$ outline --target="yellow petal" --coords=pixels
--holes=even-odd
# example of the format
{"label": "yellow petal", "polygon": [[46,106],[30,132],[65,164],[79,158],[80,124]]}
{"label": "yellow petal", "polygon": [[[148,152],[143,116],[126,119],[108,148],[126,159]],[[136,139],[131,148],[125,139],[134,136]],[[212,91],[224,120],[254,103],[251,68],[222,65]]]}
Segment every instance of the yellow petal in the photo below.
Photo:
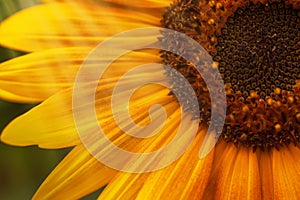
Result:
{"label": "yellow petal", "polygon": [[[61,148],[76,145],[80,143],[77,133],[76,127],[74,123],[72,105],[72,87],[56,94],[45,101],[28,112],[12,121],[4,130],[1,136],[1,140],[6,143],[19,146],[38,145],[43,148]],[[111,117],[111,111],[107,105],[110,105],[110,101],[115,82],[117,82],[122,74],[132,67],[137,66],[146,62],[157,61],[159,57],[148,53],[140,52],[133,52],[130,54],[122,57],[111,65],[107,73],[105,73],[106,77],[100,81],[101,85],[96,89],[103,95],[96,100],[96,105],[99,117],[99,118],[107,120],[107,118]],[[150,94],[155,95],[162,95],[162,98],[166,97],[169,91],[164,91],[160,94],[161,88],[147,89],[146,92],[139,95],[134,99],[138,106],[148,98]],[[159,77],[165,75],[163,73],[155,72],[150,71],[146,77],[155,74]],[[82,102],[81,105],[81,109],[84,109],[93,102],[86,103]],[[142,76],[137,76],[132,79],[132,81],[139,80]],[[173,99],[169,95],[168,99]],[[88,118],[88,122],[93,120]],[[97,63],[91,66],[97,66]]]}
{"label": "yellow petal", "polygon": [[[141,102],[147,105],[151,103],[163,105],[166,110],[168,117],[158,135],[147,138],[141,138],[132,136],[127,133],[135,129],[135,125],[131,123],[131,119],[125,119],[121,121],[122,126],[127,128],[126,133],[116,124],[115,120],[117,116],[112,115],[106,108],[101,108],[101,114],[100,118],[104,118],[99,120],[103,131],[106,137],[112,141],[116,146],[130,152],[141,153],[150,152],[159,149],[168,143],[174,136],[178,127],[181,113],[178,104],[174,98],[170,96],[167,96],[169,90],[163,90],[159,89],[165,94],[160,97],[162,98],[157,98],[158,95],[163,93],[156,91],[153,95],[148,95],[142,100],[136,100],[131,103],[133,110],[130,116],[134,122],[143,127],[149,123],[148,109],[142,106]],[[114,152],[114,147],[107,146],[104,139],[100,138],[91,137],[89,129],[94,127],[87,127],[86,131],[82,133],[81,138],[83,138],[86,144],[92,148],[90,150],[106,158],[106,160],[113,159],[115,157],[110,157],[112,151]],[[160,113],[157,109],[151,113],[155,116]],[[135,166],[126,170],[130,170],[136,167],[142,167],[147,166],[144,162],[143,166]],[[90,118],[83,122],[86,124],[91,124]],[[140,131],[139,134],[143,134],[143,131]],[[123,169],[128,166],[122,166]],[[145,101],[146,98],[151,100]]]}
{"label": "yellow petal", "polygon": [[[129,1],[123,0],[103,0],[106,2],[119,4],[123,6],[130,7],[139,7],[150,8],[165,7],[169,6],[171,2],[170,0],[141,0],[143,1],[137,0],[133,0]],[[74,0],[39,0],[42,2],[48,3],[55,2],[74,2]],[[96,3],[98,2],[98,4],[100,0],[77,0],[77,2],[83,1],[87,2]]]}
{"label": "yellow petal", "polygon": [[87,55],[92,50],[89,48],[64,48],[60,49],[53,49],[29,54],[15,58],[0,64],[0,87],[2,91],[0,97],[7,100],[19,102],[39,102],[44,100],[60,90],[67,88],[73,85],[74,79],[79,68]]}
{"label": "yellow petal", "polygon": [[[104,184],[110,179],[113,174],[110,170],[108,172],[106,167],[105,173],[103,169],[103,165],[97,166],[100,164],[94,160],[90,155],[82,157],[72,156],[72,152],[68,159],[68,156],[57,168],[43,184],[35,196],[35,199],[45,198],[54,199],[60,199],[66,197],[69,199],[76,199],[100,187]],[[117,143],[122,144],[121,146],[128,146],[134,149],[136,148],[140,149],[145,146],[143,143],[133,146],[131,142],[125,139],[125,142],[117,142],[122,140],[122,132],[120,137],[116,134],[119,132],[117,127],[105,127],[108,132],[108,135],[111,135],[113,140]],[[169,141],[165,139],[170,138],[170,135],[166,134],[159,140],[162,142]],[[169,122],[174,122],[175,119],[179,119],[174,115],[174,119],[170,117]],[[85,155],[87,150],[84,150],[79,152],[79,155]],[[177,110],[179,108],[172,105],[168,108]],[[175,130],[170,126],[165,126],[170,130]],[[92,141],[96,144],[93,145],[97,145],[99,141]],[[138,94],[135,98],[139,97],[142,94]],[[102,149],[97,153],[103,153]],[[147,142],[148,145],[153,143],[152,142]],[[173,101],[175,105],[177,101]],[[173,97],[167,97],[171,99]],[[75,150],[79,148],[77,146]],[[79,189],[83,187],[85,189]],[[147,89],[146,93],[149,91]],[[185,124],[188,126],[190,124]]]}
{"label": "yellow petal", "polygon": [[[76,145],[80,143],[73,117],[72,104],[72,89],[67,89],[62,91],[51,97],[39,105],[35,107],[26,113],[15,119],[5,128],[1,135],[1,140],[6,143],[11,145],[22,146],[37,145],[42,148],[62,148]],[[97,100],[96,105],[98,105],[100,113],[99,112],[100,118],[105,118],[106,121],[111,115],[111,111],[103,106],[104,101],[109,101],[105,98]],[[88,119],[87,124],[93,123],[92,119]],[[85,109],[86,104],[83,104],[81,109]],[[108,132],[115,133],[111,130],[104,130]],[[115,123],[109,125],[108,127],[112,127]]]}
{"label": "yellow petal", "polygon": [[79,137],[78,137],[73,120],[72,114],[70,90],[66,90],[59,93],[60,94],[55,95],[36,107],[35,107],[26,113],[15,119],[4,129],[1,136],[1,140],[6,143],[12,145],[21,146],[38,145],[43,148],[61,148],[73,146],[80,143]]}
{"label": "yellow petal", "polygon": [[[68,88],[72,86],[78,70],[86,59],[92,49],[83,47],[74,47],[72,48],[65,48],[53,49],[32,53],[9,60],[0,64],[0,98],[17,102],[39,102],[44,100],[60,90]],[[113,65],[111,65],[110,74],[106,73],[105,76],[109,76],[111,78],[119,73],[123,73],[131,67],[137,66],[146,62],[159,62],[159,57],[149,52],[132,52],[117,59]],[[107,61],[111,58],[105,57],[92,57],[90,54],[89,61],[84,63],[84,67],[97,67],[97,65],[104,61]]]}
{"label": "yellow petal", "polygon": [[78,199],[100,188],[105,185],[114,177],[117,172],[114,170],[109,168],[102,164],[91,155],[89,153],[83,146],[84,145],[79,145],[74,148],[64,159],[51,173],[43,183],[38,190],[32,199]]}
{"label": "yellow petal", "polygon": [[[137,28],[152,26],[158,26],[160,19],[154,16],[150,13],[145,13],[117,7],[106,6],[102,4],[74,3],[50,3],[33,7],[19,12],[1,23],[0,30],[0,44],[12,48],[18,49],[24,51],[35,51],[52,48],[79,46],[90,46],[94,47],[108,37],[126,30]],[[136,39],[138,38],[125,38],[127,41]]]}
{"label": "yellow petal", "polygon": [[35,98],[30,97],[20,96],[4,90],[0,89],[0,92],[1,98],[5,99],[9,101],[27,102],[37,102],[37,99]]}
{"label": "yellow petal", "polygon": [[280,200],[278,199],[285,200],[295,200],[300,199],[300,161],[299,156],[300,151],[297,147],[290,145],[288,148],[286,147],[281,148],[279,151],[273,150],[272,164],[273,168],[274,193],[274,198]]}
{"label": "yellow petal", "polygon": [[118,4],[125,6],[132,7],[138,7],[151,8],[162,7],[166,7],[170,5],[171,1],[169,0],[136,0],[131,0],[130,3],[128,1],[124,0],[105,0],[106,2],[110,2]]}

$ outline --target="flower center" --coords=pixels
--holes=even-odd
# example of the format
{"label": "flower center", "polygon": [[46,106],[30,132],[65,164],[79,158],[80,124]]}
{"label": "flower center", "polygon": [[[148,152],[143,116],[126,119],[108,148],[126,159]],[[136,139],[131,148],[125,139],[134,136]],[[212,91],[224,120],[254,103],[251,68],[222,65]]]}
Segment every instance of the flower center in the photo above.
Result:
{"label": "flower center", "polygon": [[217,36],[216,54],[213,59],[219,62],[219,72],[223,75],[225,83],[230,83],[234,92],[242,92],[243,97],[247,98],[251,91],[256,91],[262,99],[268,96],[274,97],[274,90],[279,87],[283,90],[292,91],[293,86],[300,77],[299,59],[300,53],[300,31],[300,18],[297,11],[283,3],[274,3],[270,5],[263,5],[260,3],[253,5],[254,4],[237,9],[235,13],[227,19],[225,26],[221,30],[221,34]]}
{"label": "flower center", "polygon": [[[182,0],[176,2],[167,9],[163,16],[162,26],[184,33],[194,39],[208,51],[217,65],[225,84],[227,100],[227,113],[226,120],[222,134],[222,139],[228,142],[253,148],[253,150],[274,148],[278,149],[282,146],[293,143],[297,146],[300,142],[300,93],[298,89],[300,77],[300,13],[296,6],[289,5],[282,1],[270,1],[266,4],[243,1],[232,1],[232,4],[224,4],[206,0]],[[174,68],[186,77],[194,89],[199,101],[201,117],[201,123],[210,123],[210,102],[209,93],[203,80],[193,65],[177,55],[163,51],[161,56],[164,64]],[[181,83],[170,76],[170,82],[176,87],[180,87]],[[181,41],[171,44],[176,48],[182,47]],[[191,57],[200,56],[195,51],[189,50]],[[183,92],[182,96],[189,96]],[[199,61],[198,65],[204,64]]]}

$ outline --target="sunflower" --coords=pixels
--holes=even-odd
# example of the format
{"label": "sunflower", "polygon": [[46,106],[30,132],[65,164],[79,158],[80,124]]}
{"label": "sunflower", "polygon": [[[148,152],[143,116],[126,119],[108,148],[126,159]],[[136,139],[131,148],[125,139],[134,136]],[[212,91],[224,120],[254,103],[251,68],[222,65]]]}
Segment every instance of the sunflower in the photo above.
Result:
{"label": "sunflower", "polygon": [[[300,189],[300,103],[299,81],[300,39],[300,16],[298,0],[258,0],[246,1],[183,0],[165,1],[147,0],[139,1],[133,0],[128,3],[119,0],[93,1],[44,0],[45,3],[22,11],[9,18],[1,24],[0,37],[1,45],[32,53],[1,63],[0,84],[2,98],[13,101],[42,103],[10,123],[2,133],[1,140],[9,144],[20,146],[37,145],[42,148],[54,148],[75,147],[53,171],[42,184],[34,196],[35,199],[78,199],[106,185],[99,198],[108,199],[293,199],[299,199]],[[113,169],[99,162],[85,147],[78,136],[72,113],[72,87],[76,74],[87,55],[98,43],[118,32],[148,26],[163,27],[184,33],[202,45],[212,57],[224,80],[227,100],[227,111],[224,127],[216,146],[203,158],[199,159],[198,154],[205,137],[212,110],[207,86],[193,64],[173,53],[153,50],[132,52],[119,58],[104,75],[97,88],[95,105],[97,117],[110,141],[119,147],[132,152],[149,153],[167,145],[175,135],[180,122],[188,134],[195,123],[193,105],[187,104],[183,110],[170,90],[154,84],[146,85],[134,92],[130,100],[129,110],[133,121],[140,125],[147,125],[151,120],[147,113],[152,104],[163,105],[168,116],[158,136],[142,139],[128,135],[118,127],[108,102],[112,99],[113,89],[120,77],[134,66],[152,62],[163,63],[178,71],[189,82],[195,93],[201,109],[197,135],[185,153],[176,161],[160,170],[144,173],[128,173]],[[139,77],[132,76],[128,82],[151,76],[161,79],[166,77],[175,89],[185,84],[162,69],[146,69]],[[96,154],[107,153],[99,147],[102,141],[90,141]],[[209,133],[208,137],[203,146],[213,143],[215,133]],[[89,65],[93,66],[95,62],[102,62],[109,58],[93,57]],[[199,57],[199,52],[188,49],[186,53],[195,58]],[[188,98],[191,93],[184,89],[179,95]],[[169,45],[175,48],[183,45],[179,40]],[[91,120],[86,118],[85,122],[88,129]],[[165,38],[172,38],[173,35],[164,34]],[[89,106],[82,102],[82,110]],[[137,38],[123,38],[127,40],[137,40]],[[158,116],[160,112],[154,111],[154,116]],[[129,129],[133,126],[124,122]],[[200,60],[198,64],[206,65]],[[164,42],[164,37],[158,40]],[[185,113],[184,118],[179,117]]]}

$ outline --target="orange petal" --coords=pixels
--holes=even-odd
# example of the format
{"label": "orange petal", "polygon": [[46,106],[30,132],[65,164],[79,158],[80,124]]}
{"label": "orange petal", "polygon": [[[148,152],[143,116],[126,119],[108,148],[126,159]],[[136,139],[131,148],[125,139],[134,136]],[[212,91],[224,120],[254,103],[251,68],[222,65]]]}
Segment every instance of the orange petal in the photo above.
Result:
{"label": "orange petal", "polygon": [[279,151],[273,149],[273,156],[272,161],[273,170],[274,192],[274,198],[284,200],[295,200],[300,199],[300,161],[299,156],[300,151],[297,147],[290,145],[288,148],[286,147],[281,148]]}
{"label": "orange petal", "polygon": [[[102,4],[74,3],[50,3],[37,6],[23,10],[5,20],[1,23],[0,32],[0,44],[7,47],[18,49],[24,51],[37,51],[52,48],[82,46],[90,46],[94,47],[106,38],[118,33],[135,28],[154,26],[159,26],[161,20],[157,17],[155,17],[150,13],[145,13],[122,8],[109,6]],[[125,41],[137,39],[138,38],[124,38]]]}
{"label": "orange petal", "polygon": [[260,157],[260,174],[261,178],[262,194],[262,199],[267,200],[272,200],[274,199],[273,182],[272,162],[272,153],[268,152],[261,152]]}
{"label": "orange petal", "polygon": [[234,166],[233,170],[231,183],[229,183],[230,187],[230,191],[229,193],[231,198],[230,199],[261,199],[261,187],[259,171],[258,165],[258,161],[256,153],[253,153],[251,149],[242,148],[238,153]]}
{"label": "orange petal", "polygon": [[209,177],[213,159],[213,151],[204,158],[200,160],[198,156],[201,142],[203,138],[202,134],[207,130],[203,129],[201,134],[199,134],[190,147],[179,160],[176,161],[172,164],[160,170],[144,174],[138,174],[122,173],[119,175],[111,182],[100,196],[99,199],[112,199],[116,198],[127,199],[151,199],[149,198],[158,199],[199,199],[203,195],[204,189]]}
{"label": "orange petal", "polygon": [[93,157],[89,153],[81,144],[73,149],[55,169],[51,173],[43,183],[38,190],[32,199],[78,199],[86,195],[95,191],[108,183],[114,177],[117,172],[114,170],[107,167],[101,163]]}
{"label": "orange petal", "polygon": [[224,146],[222,141],[221,143],[217,144],[215,153],[215,157],[213,169],[210,179],[210,181],[204,194],[204,199],[210,199],[215,196],[215,199],[220,199],[224,195],[226,195],[223,190],[230,184],[234,163],[237,155],[237,148],[233,145],[228,145],[227,142]]}
{"label": "orange petal", "polygon": [[[148,198],[161,199],[163,198],[170,199],[201,199],[205,190],[205,187],[208,183],[213,162],[214,150],[212,150],[204,159],[199,159],[199,151],[203,138],[198,136],[194,142],[191,147],[183,156],[180,160],[167,168],[157,172],[152,173],[144,184],[142,188],[139,192],[138,199]],[[205,129],[198,133],[202,135],[206,133],[206,129]]]}
{"label": "orange petal", "polygon": [[221,158],[220,156],[221,161],[216,160],[215,165],[216,163],[215,169],[211,177],[211,182],[209,185],[205,194],[205,199],[208,199],[214,196],[214,199],[261,199],[261,188],[258,164],[257,155],[250,150],[242,147],[238,150],[234,145],[226,144],[229,145],[228,149],[223,149],[224,152]]}

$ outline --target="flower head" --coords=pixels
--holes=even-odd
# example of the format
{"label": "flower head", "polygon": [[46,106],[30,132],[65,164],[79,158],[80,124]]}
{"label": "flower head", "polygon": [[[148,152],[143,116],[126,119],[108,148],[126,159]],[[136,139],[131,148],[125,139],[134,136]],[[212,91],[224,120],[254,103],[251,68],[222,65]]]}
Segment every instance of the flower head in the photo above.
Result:
{"label": "flower head", "polygon": [[[300,163],[299,152],[300,111],[299,102],[299,33],[299,1],[245,1],[177,0],[173,2],[152,0],[132,1],[133,5],[127,5],[124,1],[110,0],[108,4],[103,1],[83,1],[79,0],[75,2],[48,0],[47,3],[22,11],[3,22],[0,33],[2,45],[34,53],[2,63],[0,77],[8,79],[4,84],[0,82],[0,87],[4,92],[2,98],[18,101],[43,101],[40,105],[16,119],[6,127],[1,136],[2,141],[10,144],[23,146],[38,145],[43,148],[59,148],[75,146],[68,156],[57,166],[37,191],[34,198],[57,199],[62,198],[77,199],[102,187],[108,185],[99,198],[146,199],[278,199],[299,198]],[[179,105],[173,91],[151,83],[134,92],[130,100],[129,111],[133,121],[142,127],[152,122],[147,110],[154,104],[163,105],[168,115],[159,136],[144,138],[137,138],[125,133],[115,121],[110,105],[114,88],[121,77],[134,66],[151,62],[163,63],[178,71],[191,86],[197,98],[200,109],[200,121],[195,139],[184,154],[176,161],[162,169],[146,173],[127,173],[113,169],[101,163],[87,150],[78,136],[72,108],[72,87],[75,76],[85,58],[94,46],[108,37],[121,31],[146,26],[160,26],[181,32],[194,39],[212,56],[214,63],[209,63],[202,59],[201,54],[197,49],[186,49],[182,40],[177,40],[175,35],[165,33],[156,41],[163,43],[171,38],[176,42],[168,44],[172,48],[180,49],[198,62],[194,65],[180,56],[170,52],[153,50],[132,52],[119,58],[104,75],[96,88],[95,103],[97,120],[112,143],[119,147],[131,152],[146,154],[166,146],[175,136],[181,122],[187,134],[191,132],[194,116],[194,104],[189,104],[190,90],[180,89],[185,83],[166,68],[145,69],[139,76],[129,76],[125,85],[151,76],[158,80],[166,79],[185,101],[186,105]],[[226,85],[227,109],[225,124],[217,145],[205,158],[199,159],[199,150],[201,145],[205,148],[215,141],[215,133],[208,133],[208,139],[204,140],[208,125],[211,121],[211,112],[213,108],[210,95],[218,95],[219,91],[208,88],[201,75],[207,73],[206,68],[215,68],[219,70]],[[102,141],[95,140],[87,135],[93,153],[101,155],[108,153]],[[111,58],[94,56],[86,63],[91,67],[97,67],[97,63],[104,62]],[[147,38],[136,38],[128,37],[119,41],[147,41]],[[125,120],[120,123],[130,130],[135,128],[132,124]],[[91,118],[84,118],[85,130],[91,127]],[[89,106],[89,102],[83,102],[78,110],[84,110]],[[158,108],[152,112],[155,119],[160,117]],[[222,81],[212,75],[210,81]],[[195,66],[204,66],[200,70]]]}

